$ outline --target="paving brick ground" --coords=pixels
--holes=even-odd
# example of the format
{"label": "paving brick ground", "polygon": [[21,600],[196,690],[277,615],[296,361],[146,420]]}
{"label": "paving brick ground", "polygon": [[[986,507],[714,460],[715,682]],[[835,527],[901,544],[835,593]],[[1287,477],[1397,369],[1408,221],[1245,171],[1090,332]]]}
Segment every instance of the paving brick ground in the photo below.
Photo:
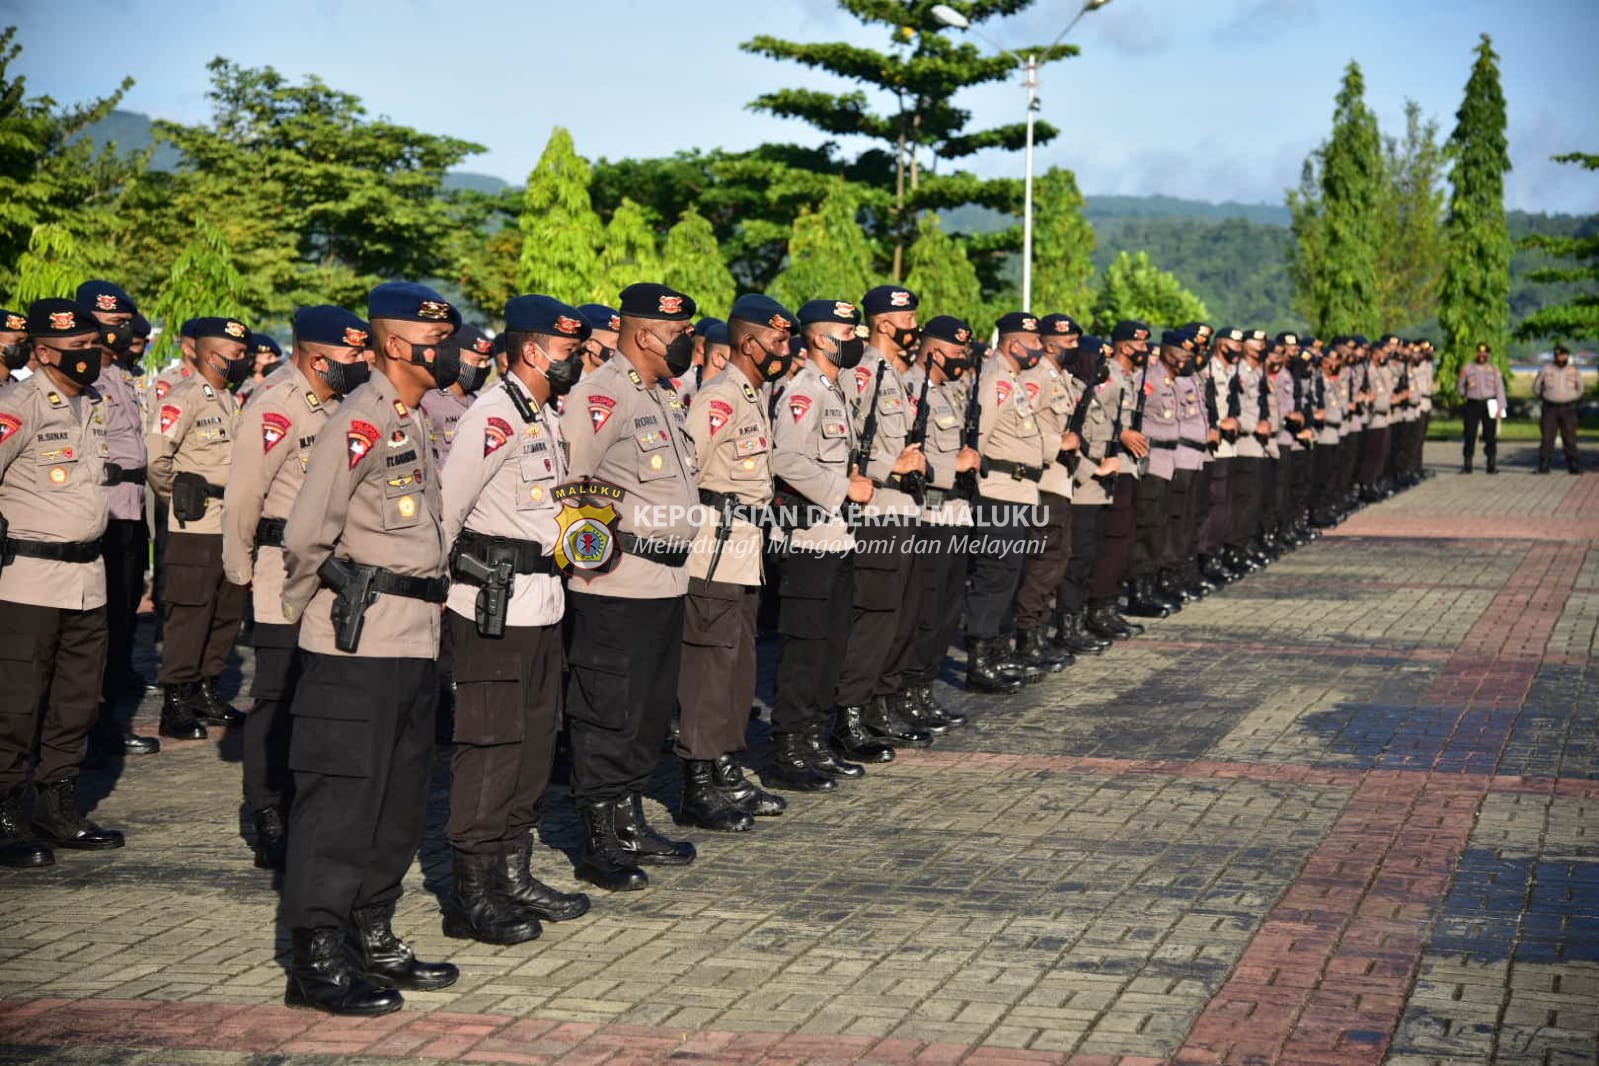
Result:
{"label": "paving brick ground", "polygon": [[[440,841],[444,763],[435,770],[429,839],[397,921],[425,954],[458,962],[464,977],[449,991],[409,996],[405,1013],[363,1022],[286,1010],[272,878],[252,867],[240,834],[237,738],[182,745],[87,779],[99,820],[126,830],[128,848],[104,855],[63,854],[51,870],[0,873],[0,1062],[284,1064],[430,1062],[574,1064],[1033,1063],[1579,1064],[1599,1062],[1599,477],[1530,477],[1529,450],[1512,450],[1499,478],[1455,476],[1448,446],[1428,455],[1446,471],[1416,491],[1362,512],[1332,536],[1012,700],[943,694],[973,715],[973,725],[827,798],[793,797],[789,813],[738,839],[696,833],[702,859],[689,868],[654,872],[647,893],[598,897],[592,915],[513,949],[443,939],[437,913],[449,866]],[[563,788],[549,801],[540,871],[565,888],[579,833]],[[651,795],[657,816],[676,799],[676,768],[664,766]]]}

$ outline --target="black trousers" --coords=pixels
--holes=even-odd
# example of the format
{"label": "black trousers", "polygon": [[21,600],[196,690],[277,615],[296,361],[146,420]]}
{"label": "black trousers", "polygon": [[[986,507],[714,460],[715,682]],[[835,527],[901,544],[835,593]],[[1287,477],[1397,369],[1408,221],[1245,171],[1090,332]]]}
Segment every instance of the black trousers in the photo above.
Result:
{"label": "black trousers", "polygon": [[1008,623],[1025,563],[1029,542],[1033,534],[1033,511],[1032,506],[979,497],[973,507],[974,533],[981,545],[971,558],[966,599],[966,631],[968,638],[984,640],[1008,636]]}
{"label": "black trousers", "polygon": [[[1115,603],[1131,562],[1137,525],[1136,502],[1139,479],[1130,474],[1116,475],[1111,501],[1106,507],[1104,516],[1101,555],[1095,568],[1089,601],[1097,607]],[[1129,454],[1122,457],[1123,464],[1134,461]]]}
{"label": "black trousers", "polygon": [[771,726],[776,734],[796,734],[827,723],[833,707],[850,635],[851,602],[853,595],[853,553],[843,552],[816,552],[797,550],[783,552],[780,570],[779,645]]}
{"label": "black trousers", "polygon": [[1338,494],[1341,498],[1349,496],[1353,489],[1357,467],[1364,446],[1365,430],[1357,430],[1341,440],[1339,445]]}
{"label": "black trousers", "polygon": [[1169,482],[1166,509],[1167,518],[1164,547],[1158,562],[1158,568],[1175,571],[1182,568],[1192,553],[1193,531],[1198,499],[1198,470],[1176,469]]}
{"label": "black trousers", "polygon": [[1072,505],[1068,498],[1051,493],[1041,493],[1038,533],[1042,541],[1041,549],[1026,558],[1016,597],[1016,626],[1022,630],[1034,629],[1048,622],[1056,593],[1068,567],[1072,540]]}
{"label": "black trousers", "polygon": [[1557,433],[1560,437],[1564,455],[1569,466],[1576,466],[1579,460],[1577,442],[1578,419],[1576,402],[1557,404],[1545,402],[1542,406],[1540,414],[1541,441],[1539,451],[1540,462],[1547,463],[1551,460]]}
{"label": "black trousers", "polygon": [[1084,609],[1087,605],[1096,570],[1100,562],[1104,543],[1104,522],[1109,505],[1088,505],[1072,504],[1071,549],[1066,572],[1057,590],[1057,604],[1061,610],[1074,612]]}
{"label": "black trousers", "polygon": [[302,667],[302,658],[298,646],[299,625],[257,624],[253,632],[256,665],[250,694],[254,703],[245,720],[242,738],[244,803],[253,811],[275,806],[287,810],[292,789],[292,775],[289,769],[289,757],[293,718],[290,707]]}
{"label": "black trousers", "polygon": [[523,842],[537,828],[541,805],[551,776],[560,717],[564,660],[560,626],[507,626],[502,637],[490,639],[478,635],[474,621],[447,610],[445,623],[454,634],[456,703],[452,737],[450,808],[446,834],[453,849],[475,854],[502,854]]}
{"label": "black trousers", "polygon": [[760,586],[749,586],[691,578],[686,604],[678,693],[681,726],[675,754],[686,760],[710,760],[747,749],[746,734],[757,681],[756,642]]}
{"label": "black trousers", "polygon": [[864,705],[875,697],[894,694],[904,687],[915,649],[916,618],[915,613],[916,598],[911,585],[915,523],[907,517],[906,524],[868,523],[857,530],[857,545],[854,558],[850,635],[838,684],[837,701],[844,706]]}
{"label": "black trousers", "polygon": [[434,718],[438,693],[435,661],[428,658],[366,658],[303,652],[303,672],[292,703],[293,724],[290,757],[294,786],[281,908],[282,921],[290,928],[343,927],[353,909],[394,902],[401,894],[401,883],[417,852],[422,835],[434,742]]}
{"label": "black trousers", "polygon": [[1479,430],[1483,440],[1483,452],[1486,459],[1493,460],[1496,456],[1497,434],[1497,420],[1488,416],[1488,400],[1467,400],[1463,407],[1463,421],[1464,439],[1463,454],[1465,461],[1470,462],[1474,456]]}
{"label": "black trousers", "polygon": [[221,564],[222,535],[173,532],[169,534],[161,604],[165,620],[159,679],[162,685],[185,684],[221,676],[240,632],[247,595],[246,588],[227,581]]}
{"label": "black trousers", "polygon": [[1336,474],[1340,466],[1342,444],[1318,444],[1312,453],[1312,486],[1310,504],[1312,512],[1319,520],[1329,518],[1336,501]]}
{"label": "black trousers", "polygon": [[1357,478],[1359,484],[1372,485],[1382,478],[1384,474],[1391,441],[1391,431],[1388,426],[1367,428],[1362,448]]}
{"label": "black trousers", "polygon": [[0,793],[25,782],[35,750],[39,759],[31,777],[36,784],[48,784],[75,777],[86,752],[88,732],[99,713],[101,698],[100,685],[107,648],[107,612],[104,606],[88,610],[72,610],[0,601]]}
{"label": "black trousers", "polygon": [[573,796],[579,801],[620,799],[644,790],[655,768],[677,698],[685,613],[685,597],[628,599],[571,592],[567,596],[566,639],[569,682],[566,710],[573,765]]}
{"label": "black trousers", "polygon": [[1231,490],[1231,528],[1227,543],[1230,548],[1245,549],[1258,535],[1265,478],[1264,466],[1270,461],[1260,457],[1238,456],[1232,460]]}
{"label": "black trousers", "polygon": [[1207,495],[1198,541],[1198,550],[1202,555],[1215,555],[1227,543],[1231,532],[1232,498],[1232,481],[1235,458],[1214,458],[1207,466]]}
{"label": "black trousers", "polygon": [[1168,510],[1171,482],[1151,473],[1139,479],[1136,497],[1136,536],[1129,575],[1135,579],[1153,576],[1161,564],[1167,539]]}
{"label": "black trousers", "polygon": [[108,646],[104,689],[108,696],[133,674],[132,657],[138,606],[144,591],[144,583],[149,557],[149,531],[144,520],[110,519],[102,539],[107,585],[107,612]]}
{"label": "black trousers", "polygon": [[969,553],[963,550],[965,539],[971,535],[971,527],[927,524],[920,527],[917,537],[913,575],[921,587],[916,615],[915,659],[908,680],[911,684],[930,684],[939,678],[943,662],[960,626],[969,564]]}
{"label": "black trousers", "polygon": [[1290,521],[1299,521],[1308,514],[1313,488],[1313,467],[1314,447],[1293,451],[1288,457],[1292,469]]}

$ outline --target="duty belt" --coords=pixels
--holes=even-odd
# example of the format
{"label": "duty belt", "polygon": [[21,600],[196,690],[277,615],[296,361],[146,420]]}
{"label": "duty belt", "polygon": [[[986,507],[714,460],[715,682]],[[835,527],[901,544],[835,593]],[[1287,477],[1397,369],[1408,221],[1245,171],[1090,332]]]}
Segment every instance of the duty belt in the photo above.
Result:
{"label": "duty belt", "polygon": [[956,498],[955,494],[952,490],[927,487],[924,491],[923,505],[928,508],[936,509],[941,507],[949,500]]}
{"label": "duty belt", "polygon": [[[372,589],[379,593],[421,600],[431,603],[440,604],[446,602],[449,582],[445,577],[429,578],[400,575],[381,567],[356,564],[348,560],[340,560],[346,565],[354,568],[373,572]],[[320,578],[337,592],[339,588],[333,583],[338,580],[325,562],[318,572]]]}
{"label": "duty belt", "polygon": [[1170,450],[1174,450],[1178,447],[1179,441],[1155,440],[1151,440],[1148,443],[1151,449]]}
{"label": "duty belt", "polygon": [[456,551],[470,554],[481,560],[489,560],[491,548],[511,548],[514,552],[513,569],[515,573],[525,575],[541,574],[550,575],[556,572],[554,560],[539,542],[483,534],[466,528],[459,534],[456,541]]}
{"label": "duty belt", "polygon": [[6,538],[4,542],[3,555],[5,563],[9,564],[14,558],[23,557],[70,563],[89,563],[100,559],[102,552],[102,542],[99,538],[84,542],[47,542]]}
{"label": "duty belt", "polygon": [[731,517],[762,528],[771,524],[771,516],[769,507],[755,506],[742,503],[735,494],[700,488],[698,491],[700,503],[720,513],[731,500]]}
{"label": "duty belt", "polygon": [[989,472],[1009,475],[1013,480],[1039,482],[1043,475],[1043,468],[1030,466],[1006,460],[989,460]]}
{"label": "duty belt", "polygon": [[[809,529],[826,521],[833,517],[832,513],[811,501],[781,478],[775,478],[774,483],[774,521],[784,533]],[[793,518],[799,520],[789,524],[779,520]]]}
{"label": "duty belt", "polygon": [[257,547],[282,547],[286,523],[286,519],[263,518],[258,521],[256,529],[255,539]]}
{"label": "duty belt", "polygon": [[640,538],[626,531],[618,531],[616,535],[617,545],[624,553],[634,555],[665,566],[680,567],[687,563],[690,553],[689,549],[677,549],[660,542],[645,538]]}
{"label": "duty belt", "polygon": [[127,468],[122,468],[114,464],[107,464],[107,474],[105,484],[109,486],[121,484],[146,484],[147,467]]}
{"label": "duty belt", "polygon": [[1193,440],[1191,439],[1183,438],[1178,441],[1179,446],[1201,451],[1205,450],[1208,446],[1207,442]]}

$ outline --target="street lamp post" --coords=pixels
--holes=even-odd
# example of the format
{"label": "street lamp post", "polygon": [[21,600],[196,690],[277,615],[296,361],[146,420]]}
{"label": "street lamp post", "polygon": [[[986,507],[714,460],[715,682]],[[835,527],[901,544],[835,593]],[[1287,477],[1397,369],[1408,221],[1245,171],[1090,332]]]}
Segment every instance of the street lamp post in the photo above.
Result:
{"label": "street lamp post", "polygon": [[[930,9],[933,16],[941,23],[954,29],[969,30],[984,40],[1001,53],[1018,59],[1024,75],[1023,85],[1027,93],[1024,176],[1023,253],[1021,288],[1022,310],[1030,313],[1033,251],[1034,177],[1034,143],[1035,121],[1040,105],[1037,89],[1039,64],[1036,55],[1029,55],[1023,61],[1013,52],[996,44],[974,28],[966,17],[947,4],[939,4]],[[1112,0],[1087,0],[1051,44],[1051,48],[1060,43],[1083,16],[1106,6]]]}

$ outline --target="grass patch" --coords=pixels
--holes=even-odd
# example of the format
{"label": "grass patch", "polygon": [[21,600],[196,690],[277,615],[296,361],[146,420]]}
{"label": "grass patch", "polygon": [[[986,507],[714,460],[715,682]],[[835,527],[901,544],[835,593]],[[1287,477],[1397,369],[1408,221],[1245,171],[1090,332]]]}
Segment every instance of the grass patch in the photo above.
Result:
{"label": "grass patch", "polygon": [[[1537,442],[1541,440],[1541,429],[1538,421],[1530,419],[1505,419],[1500,426],[1498,440],[1514,442]],[[1429,424],[1427,440],[1462,440],[1464,435],[1462,419],[1434,417]],[[1599,441],[1599,419],[1588,418],[1579,423],[1579,441]]]}

